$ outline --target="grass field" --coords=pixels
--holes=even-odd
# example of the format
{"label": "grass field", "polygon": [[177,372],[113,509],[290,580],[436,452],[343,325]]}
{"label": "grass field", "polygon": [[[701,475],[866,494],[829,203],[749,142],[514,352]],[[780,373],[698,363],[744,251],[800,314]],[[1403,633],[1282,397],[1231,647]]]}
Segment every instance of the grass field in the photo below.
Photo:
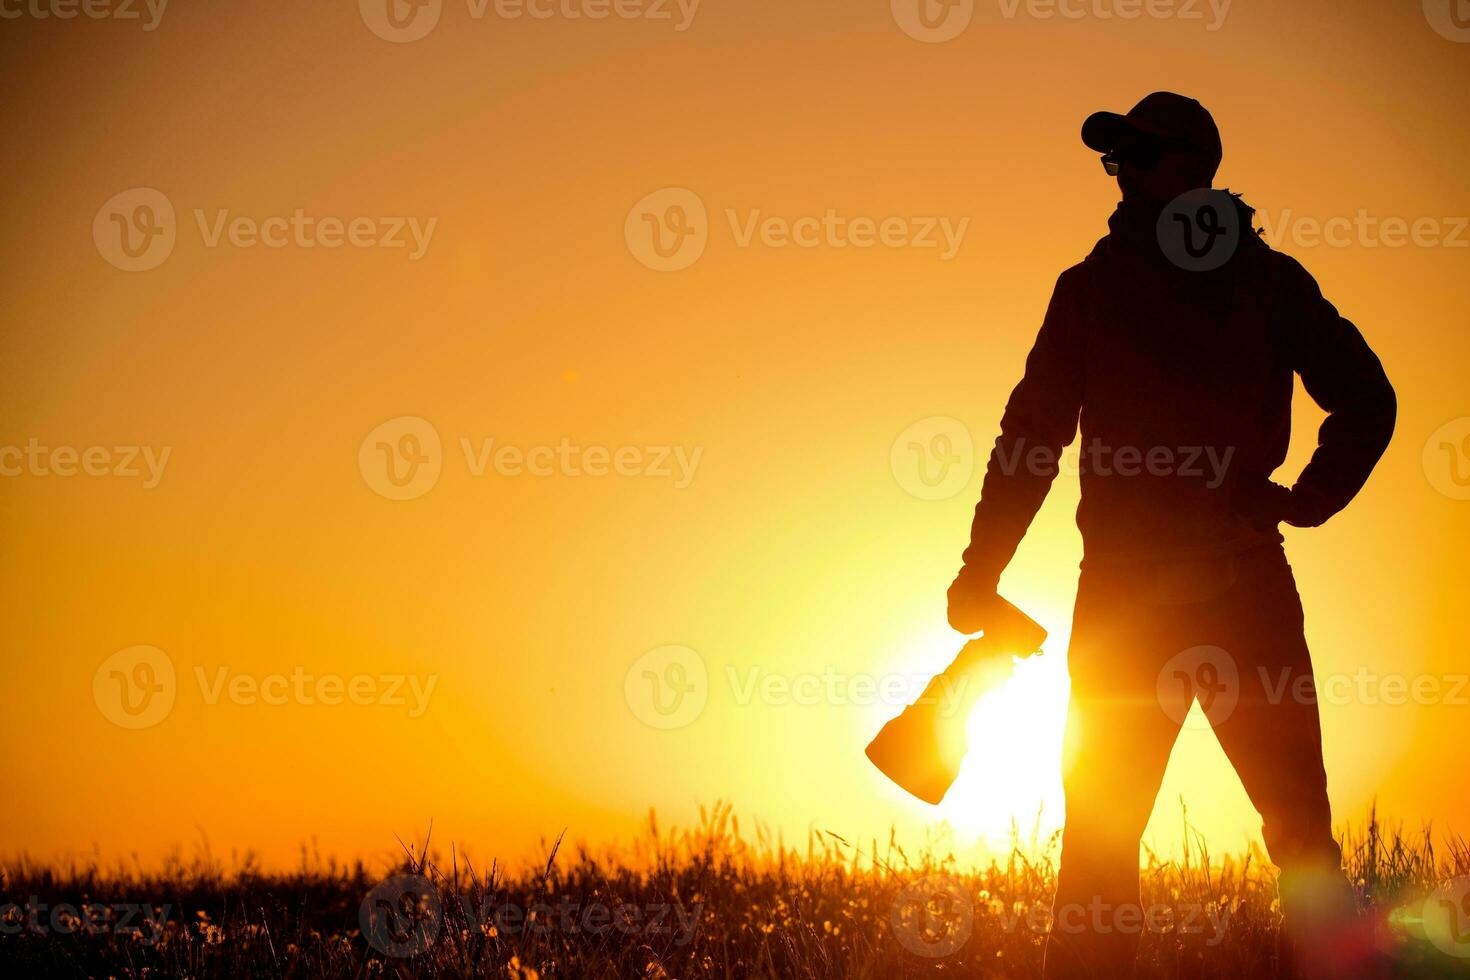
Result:
{"label": "grass field", "polygon": [[[405,845],[399,868],[342,867],[305,856],[294,873],[261,873],[247,859],[229,869],[205,855],[148,872],[136,868],[42,867],[14,858],[0,866],[0,974],[7,976],[188,977],[532,977],[685,978],[722,977],[1039,977],[1058,841],[1018,839],[1012,854],[982,870],[962,869],[942,848],[909,855],[891,841],[859,843],[814,830],[804,848],[788,848],[759,832],[747,838],[728,806],[719,805],[689,831],[661,831],[651,814],[647,833],[619,850],[597,851],[548,841],[546,863],[516,871],[474,864],[450,845]],[[1219,859],[1195,847],[1181,861],[1145,861],[1140,977],[1276,977],[1278,923],[1273,883],[1258,854]],[[1448,927],[1420,915],[1439,885],[1470,873],[1470,853],[1463,840],[1385,827],[1372,814],[1343,835],[1345,858],[1365,922],[1393,977],[1470,976],[1470,935],[1459,934],[1462,894],[1441,890],[1428,907],[1446,909]]]}

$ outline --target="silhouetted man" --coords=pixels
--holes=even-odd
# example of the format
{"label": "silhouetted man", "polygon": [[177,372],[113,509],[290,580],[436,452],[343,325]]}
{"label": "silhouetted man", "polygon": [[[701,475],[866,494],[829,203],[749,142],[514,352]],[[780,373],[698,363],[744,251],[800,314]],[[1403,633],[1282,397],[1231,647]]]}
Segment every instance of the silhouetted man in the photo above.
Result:
{"label": "silhouetted man", "polygon": [[[1057,474],[1060,453],[1081,430],[1081,502],[1076,515],[1085,548],[1068,660],[1073,689],[1067,733],[1075,754],[1064,778],[1066,815],[1059,881],[1046,957],[1047,976],[1128,976],[1141,929],[1127,908],[1138,911],[1140,841],[1185,713],[1196,696],[1262,819],[1264,840],[1277,867],[1285,924],[1303,963],[1327,964],[1354,907],[1334,842],[1303,614],[1277,524],[1315,528],[1344,507],[1358,492],[1391,439],[1396,398],[1377,357],[1298,263],[1266,246],[1252,229],[1253,211],[1234,196],[1210,189],[1223,152],[1211,115],[1195,100],[1162,91],[1148,96],[1124,116],[1098,112],[1085,121],[1081,137],[1117,178],[1124,197],[1088,258],[1061,274],[1022,379],[1010,396],[986,475],[962,569],[949,591],[949,621],[964,634],[982,630],[1004,570]],[[1327,415],[1310,462],[1290,490],[1269,479],[1287,454],[1294,373]]]}

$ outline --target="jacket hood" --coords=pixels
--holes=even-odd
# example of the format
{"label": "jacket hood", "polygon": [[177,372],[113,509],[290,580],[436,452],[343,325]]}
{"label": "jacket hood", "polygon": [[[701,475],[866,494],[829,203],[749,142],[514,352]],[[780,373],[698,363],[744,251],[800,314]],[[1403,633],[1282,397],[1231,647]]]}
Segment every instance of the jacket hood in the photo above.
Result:
{"label": "jacket hood", "polygon": [[[1094,252],[1115,250],[1135,254],[1168,266],[1177,266],[1165,252],[1160,240],[1159,223],[1166,206],[1151,201],[1120,201],[1108,220],[1109,234],[1100,241]],[[1267,247],[1254,224],[1255,209],[1244,201],[1241,195],[1225,189],[1221,192],[1227,195],[1235,210],[1236,226],[1239,230],[1239,244],[1225,264],[1225,268],[1233,265],[1243,253],[1251,249]]]}

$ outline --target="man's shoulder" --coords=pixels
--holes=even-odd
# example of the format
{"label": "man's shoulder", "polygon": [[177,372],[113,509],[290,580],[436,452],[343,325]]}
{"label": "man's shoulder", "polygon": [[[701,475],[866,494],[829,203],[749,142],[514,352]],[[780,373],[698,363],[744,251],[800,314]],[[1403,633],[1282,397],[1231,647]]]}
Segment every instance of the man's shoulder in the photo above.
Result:
{"label": "man's shoulder", "polygon": [[1053,291],[1053,302],[1069,305],[1086,303],[1091,295],[1107,276],[1104,266],[1105,235],[1086,256],[1060,273]]}
{"label": "man's shoulder", "polygon": [[1108,236],[1104,236],[1084,258],[1062,271],[1057,280],[1057,289],[1076,289],[1081,287],[1100,271]]}
{"label": "man's shoulder", "polygon": [[1251,249],[1251,257],[1260,277],[1281,293],[1309,294],[1318,291],[1316,280],[1300,261],[1288,254],[1272,248],[1260,238],[1256,238]]}

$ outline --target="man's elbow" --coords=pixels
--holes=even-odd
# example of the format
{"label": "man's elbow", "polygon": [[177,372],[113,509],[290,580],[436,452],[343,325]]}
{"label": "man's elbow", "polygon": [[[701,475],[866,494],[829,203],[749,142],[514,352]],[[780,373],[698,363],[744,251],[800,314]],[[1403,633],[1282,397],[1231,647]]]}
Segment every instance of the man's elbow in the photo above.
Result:
{"label": "man's elbow", "polygon": [[1374,436],[1379,448],[1380,453],[1386,449],[1390,442],[1396,426],[1397,414],[1397,398],[1395,390],[1384,372],[1380,369],[1374,387],[1373,404]]}

